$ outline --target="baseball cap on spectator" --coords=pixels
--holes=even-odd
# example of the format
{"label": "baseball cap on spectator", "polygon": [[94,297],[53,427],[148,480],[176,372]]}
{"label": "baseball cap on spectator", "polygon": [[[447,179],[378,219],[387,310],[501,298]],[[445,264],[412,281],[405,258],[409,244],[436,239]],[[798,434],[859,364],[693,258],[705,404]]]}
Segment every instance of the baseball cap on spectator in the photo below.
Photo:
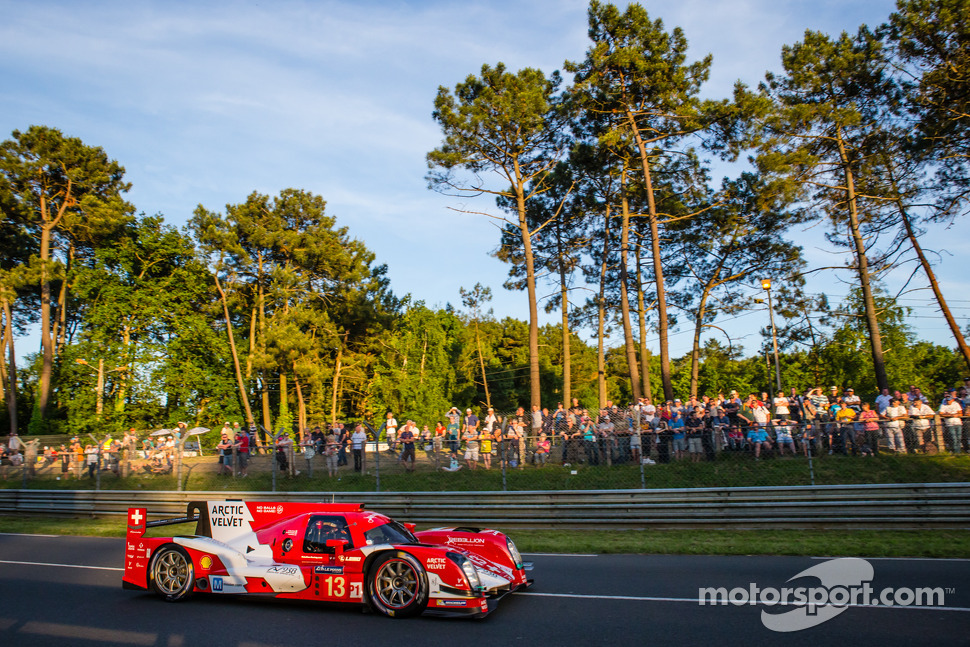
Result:
{"label": "baseball cap on spectator", "polygon": [[830,390],[835,391],[839,390],[837,386],[832,386],[831,385]]}
{"label": "baseball cap on spectator", "polygon": [[847,388],[846,391],[849,392],[854,392],[854,389],[852,388]]}

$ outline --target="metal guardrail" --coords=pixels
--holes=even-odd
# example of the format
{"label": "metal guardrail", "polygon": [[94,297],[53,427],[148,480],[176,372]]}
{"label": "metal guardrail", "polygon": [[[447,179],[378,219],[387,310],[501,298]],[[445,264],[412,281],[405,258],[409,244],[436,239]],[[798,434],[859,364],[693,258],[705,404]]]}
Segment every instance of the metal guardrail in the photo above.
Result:
{"label": "metal guardrail", "polygon": [[476,525],[509,528],[609,529],[720,528],[841,528],[845,529],[970,528],[970,483],[902,484],[721,488],[638,490],[485,492],[322,493],[122,491],[0,490],[0,514],[58,516],[121,516],[129,506],[144,506],[154,516],[174,516],[184,514],[186,503],[193,500],[220,500],[228,498],[255,501],[353,502],[398,519],[424,525]]}

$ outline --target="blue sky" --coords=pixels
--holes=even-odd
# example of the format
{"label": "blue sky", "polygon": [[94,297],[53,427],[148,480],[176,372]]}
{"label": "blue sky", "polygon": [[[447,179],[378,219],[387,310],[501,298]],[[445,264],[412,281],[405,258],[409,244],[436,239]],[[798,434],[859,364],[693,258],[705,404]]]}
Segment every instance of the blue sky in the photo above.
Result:
{"label": "blue sky", "polygon": [[[240,203],[254,190],[273,195],[288,187],[304,188],[326,198],[329,212],[389,265],[393,290],[437,306],[460,303],[459,288],[481,283],[493,287],[495,315],[528,319],[525,295],[502,289],[507,267],[489,256],[499,238],[491,219],[453,211],[463,203],[427,190],[425,154],[440,143],[440,133],[430,114],[438,85],[452,86],[487,63],[504,62],[510,68],[537,67],[549,72],[583,56],[587,46],[585,1],[561,0],[474,2],[338,2],[24,1],[0,0],[0,137],[33,124],[49,125],[104,149],[124,166],[133,188],[128,197],[140,212],[163,214],[167,222],[181,227],[198,204],[220,212],[227,203]],[[834,33],[883,22],[895,6],[890,0],[687,0],[677,3],[643,1],[650,14],[685,30],[694,59],[711,52],[715,59],[705,96],[728,96],[736,79],[755,85],[768,69],[778,69],[781,45],[798,41],[806,28]],[[948,248],[939,265],[944,288],[958,307],[969,283],[956,260],[970,251],[965,241],[941,230],[927,237],[929,248]],[[920,316],[912,320],[923,337],[950,345],[943,320],[934,316],[924,292],[911,296]],[[725,325],[750,352],[759,347],[758,328],[766,323],[766,312],[753,312]],[[833,260],[817,230],[796,232],[812,264],[831,265]],[[840,296],[848,291],[845,273],[820,278],[814,288]],[[672,337],[672,354],[688,351],[690,333]],[[466,206],[495,210],[492,201],[482,198]],[[36,340],[26,340],[17,348],[21,354],[36,350]],[[970,306],[957,311],[964,326]]]}

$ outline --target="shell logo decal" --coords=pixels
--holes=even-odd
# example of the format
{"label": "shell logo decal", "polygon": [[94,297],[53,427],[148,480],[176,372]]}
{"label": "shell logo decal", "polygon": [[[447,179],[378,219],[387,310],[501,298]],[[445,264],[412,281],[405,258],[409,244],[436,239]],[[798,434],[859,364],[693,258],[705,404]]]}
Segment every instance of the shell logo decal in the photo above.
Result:
{"label": "shell logo decal", "polygon": [[208,570],[212,565],[212,558],[207,555],[201,558],[199,564],[201,570]]}

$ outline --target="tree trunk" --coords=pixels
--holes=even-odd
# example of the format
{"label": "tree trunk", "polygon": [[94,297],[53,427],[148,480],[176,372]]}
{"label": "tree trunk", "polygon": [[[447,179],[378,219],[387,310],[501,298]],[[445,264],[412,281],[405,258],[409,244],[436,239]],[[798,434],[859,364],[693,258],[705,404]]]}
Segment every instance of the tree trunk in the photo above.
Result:
{"label": "tree trunk", "polygon": [[523,249],[526,265],[526,278],[529,307],[529,357],[530,379],[530,406],[541,406],[541,390],[539,364],[538,335],[538,320],[537,297],[534,260],[531,239],[531,234],[526,216],[524,185],[517,161],[515,165],[516,183],[515,189],[520,233],[523,244]]}
{"label": "tree trunk", "polygon": [[568,289],[563,265],[560,261],[560,283],[562,310],[562,334],[563,356],[562,362],[563,370],[563,402],[571,402],[571,350],[570,329],[568,319]]}
{"label": "tree trunk", "polygon": [[897,197],[896,201],[900,216],[908,239],[919,260],[921,267],[926,275],[941,311],[952,333],[963,358],[968,371],[970,371],[970,348],[944,297],[934,272],[919,243],[906,209],[899,197],[898,188],[893,171],[893,166],[887,155],[887,166],[894,193]]}
{"label": "tree trunk", "polygon": [[605,295],[607,276],[608,260],[610,248],[611,226],[611,212],[609,204],[606,205],[602,258],[600,266],[600,281],[597,308],[597,370],[598,394],[600,407],[604,407],[608,399],[605,374],[605,318],[606,300]]}
{"label": "tree trunk", "polygon": [[704,324],[704,317],[706,313],[706,302],[710,294],[711,288],[711,283],[708,283],[703,289],[695,317],[691,361],[690,396],[692,399],[696,398],[698,389],[699,374],[700,335]]}
{"label": "tree trunk", "polygon": [[[289,420],[288,385],[288,379],[284,370],[280,370],[279,379],[279,419],[293,426]],[[299,429],[295,435],[295,442],[298,442],[300,435]],[[290,431],[290,429],[284,429],[284,431]]]}
{"label": "tree trunk", "polygon": [[72,244],[68,250],[67,265],[58,295],[57,320],[54,325],[55,331],[51,338],[54,340],[54,355],[59,356],[67,342],[66,338],[67,330],[66,319],[67,305],[68,281],[74,261],[75,253],[74,247]]}
{"label": "tree trunk", "polygon": [[674,398],[670,369],[670,362],[668,344],[668,332],[667,311],[663,269],[661,259],[659,228],[648,155],[633,113],[628,110],[627,117],[638,148],[644,176],[645,188],[648,204],[648,218],[650,229],[655,282],[657,295],[659,344],[660,350],[661,378],[665,399],[670,400]]}
{"label": "tree trunk", "polygon": [[9,418],[11,433],[17,432],[18,421],[17,416],[16,365],[15,346],[12,327],[12,308],[8,299],[3,299],[2,302],[3,313],[5,318],[5,336],[7,340],[8,357],[7,372],[8,383],[5,395]]}
{"label": "tree trunk", "polygon": [[298,410],[298,427],[300,431],[301,437],[307,428],[306,411],[305,403],[302,392],[301,384],[298,376],[296,362],[293,362],[292,367],[294,374],[294,383],[297,400]]}
{"label": "tree trunk", "polygon": [[[38,424],[45,419],[50,394],[53,356],[53,343],[51,325],[51,291],[49,271],[51,227],[46,224],[41,227],[40,266],[41,300],[41,332],[42,364],[38,394]],[[42,200],[42,212],[46,213],[46,202]],[[37,427],[38,432],[42,428]]]}
{"label": "tree trunk", "polygon": [[491,408],[490,393],[488,388],[487,379],[483,356],[479,323],[477,318],[475,322],[476,340],[477,348],[483,387],[485,392],[486,400],[486,407]]}
{"label": "tree trunk", "polygon": [[646,303],[643,288],[641,242],[643,237],[638,236],[636,248],[636,269],[639,335],[640,347],[640,371],[643,397],[653,400],[649,366],[650,354],[647,344]]}
{"label": "tree trunk", "polygon": [[340,375],[342,367],[342,344],[338,349],[335,363],[334,376],[332,382],[331,407],[331,425],[335,424],[337,419],[337,409]]}
{"label": "tree trunk", "polygon": [[254,421],[248,398],[248,393],[244,383],[237,351],[225,293],[216,274],[215,275],[215,283],[220,296],[227,328],[227,332],[232,356],[240,399],[245,412],[247,423],[249,426],[253,425]]}
{"label": "tree trunk", "polygon": [[[621,250],[620,259],[621,316],[624,334],[625,348],[630,378],[631,388],[634,400],[638,400],[642,396],[640,388],[640,379],[636,354],[632,333],[628,289],[628,274],[627,270],[629,243],[629,204],[625,191],[622,200]],[[622,182],[625,188],[625,174]]]}
{"label": "tree trunk", "polygon": [[878,390],[889,388],[874,298],[871,287],[865,243],[861,234],[854,183],[854,178],[840,131],[838,135],[839,148],[845,175],[847,200],[849,211],[849,227],[856,254],[858,272],[863,295],[865,318],[870,340],[871,353]]}

